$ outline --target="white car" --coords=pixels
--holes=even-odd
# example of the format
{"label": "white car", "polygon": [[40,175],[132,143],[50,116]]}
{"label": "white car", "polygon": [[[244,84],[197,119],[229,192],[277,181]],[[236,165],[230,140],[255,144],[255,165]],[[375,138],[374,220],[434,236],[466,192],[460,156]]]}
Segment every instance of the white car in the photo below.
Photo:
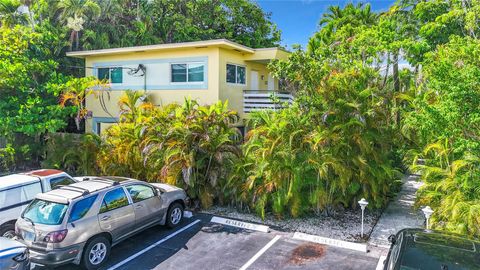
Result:
{"label": "white car", "polygon": [[15,235],[15,221],[19,218],[21,213],[37,194],[46,192],[59,187],[78,182],[66,173],[62,171],[51,169],[44,169],[42,170],[37,170],[24,173],[13,174],[1,177],[0,178],[0,237],[13,238]]}

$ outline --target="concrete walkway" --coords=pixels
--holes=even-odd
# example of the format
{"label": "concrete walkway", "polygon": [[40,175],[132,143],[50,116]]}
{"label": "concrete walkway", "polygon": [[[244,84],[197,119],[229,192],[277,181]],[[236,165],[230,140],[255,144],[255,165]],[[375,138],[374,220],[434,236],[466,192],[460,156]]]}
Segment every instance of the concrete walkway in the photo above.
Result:
{"label": "concrete walkway", "polygon": [[382,248],[388,248],[391,244],[387,241],[390,234],[395,234],[400,230],[404,228],[420,227],[420,228],[424,226],[424,218],[422,212],[419,210],[417,211],[412,208],[415,200],[415,194],[422,183],[416,181],[418,177],[410,175],[404,178],[403,181],[404,183],[401,190],[393,201],[391,201],[380,217],[371,234],[368,242],[370,246],[376,246]]}

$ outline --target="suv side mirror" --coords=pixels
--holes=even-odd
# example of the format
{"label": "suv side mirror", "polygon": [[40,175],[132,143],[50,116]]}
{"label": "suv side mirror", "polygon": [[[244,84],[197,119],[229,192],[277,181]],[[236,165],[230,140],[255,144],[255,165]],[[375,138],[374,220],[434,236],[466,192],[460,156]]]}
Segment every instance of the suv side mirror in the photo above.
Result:
{"label": "suv side mirror", "polygon": [[156,188],[157,197],[158,195],[159,197],[162,193],[162,190],[160,188]]}
{"label": "suv side mirror", "polygon": [[396,242],[396,236],[393,234],[388,237],[388,240],[391,244],[395,244]]}

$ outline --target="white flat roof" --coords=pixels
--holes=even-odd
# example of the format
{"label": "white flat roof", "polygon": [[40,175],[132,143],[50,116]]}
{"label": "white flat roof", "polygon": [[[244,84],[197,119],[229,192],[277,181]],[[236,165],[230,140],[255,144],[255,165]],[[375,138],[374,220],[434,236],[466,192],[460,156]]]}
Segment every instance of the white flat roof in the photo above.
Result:
{"label": "white flat roof", "polygon": [[0,178],[0,191],[7,189],[16,187],[29,184],[41,181],[36,177],[23,174],[11,174],[13,175],[9,175],[1,177]]}
{"label": "white flat roof", "polygon": [[[66,55],[72,57],[83,58],[87,56],[104,55],[111,54],[126,53],[141,52],[157,50],[161,50],[181,48],[185,48],[215,46],[234,49],[242,52],[249,53],[254,53],[256,49],[251,48],[229,40],[225,39],[214,39],[216,40],[195,41],[191,42],[171,43],[141,46],[128,47],[93,50],[79,51],[67,52]],[[274,49],[272,48],[264,48],[267,49]]]}

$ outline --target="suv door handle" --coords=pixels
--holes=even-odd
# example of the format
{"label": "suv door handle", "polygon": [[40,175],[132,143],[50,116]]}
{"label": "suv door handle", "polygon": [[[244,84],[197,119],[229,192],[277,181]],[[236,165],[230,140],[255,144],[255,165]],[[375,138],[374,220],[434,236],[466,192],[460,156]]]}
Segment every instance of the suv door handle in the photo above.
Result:
{"label": "suv door handle", "polygon": [[101,218],[101,221],[105,221],[110,219],[110,216],[105,216]]}

